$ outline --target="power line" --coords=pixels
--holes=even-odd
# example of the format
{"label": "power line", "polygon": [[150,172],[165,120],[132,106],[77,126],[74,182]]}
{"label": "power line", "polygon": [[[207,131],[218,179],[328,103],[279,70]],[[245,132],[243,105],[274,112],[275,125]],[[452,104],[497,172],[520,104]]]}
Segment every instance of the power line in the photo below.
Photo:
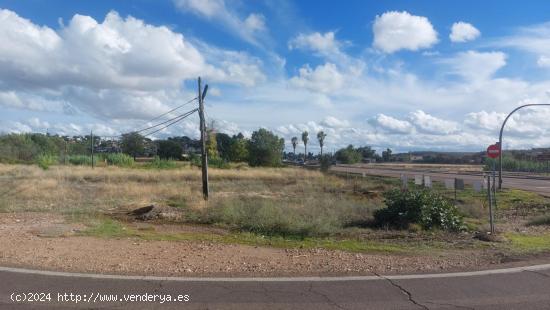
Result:
{"label": "power line", "polygon": [[138,133],[152,129],[159,126],[163,125],[172,121],[179,118],[180,117],[188,112],[181,114],[173,118],[169,119],[165,121],[149,127],[135,131],[132,132],[137,133]]}
{"label": "power line", "polygon": [[143,137],[146,137],[158,132],[172,125],[181,121],[187,117],[191,115],[195,112],[198,111],[198,108],[196,108],[181,115],[175,118],[177,120],[171,119],[174,120],[174,121],[165,126],[154,131],[143,135]]}
{"label": "power line", "polygon": [[197,97],[194,98],[179,106],[154,118],[146,122],[148,123],[158,119],[180,108],[194,101],[195,100],[197,100]]}
{"label": "power line", "polygon": [[[135,131],[133,131],[137,133],[141,132],[154,128],[169,122],[179,117],[180,116],[177,116],[173,118],[155,125]],[[197,99],[198,98],[194,98],[184,104],[169,111],[149,121],[148,122],[148,123],[152,121],[170,113],[188,104]]]}

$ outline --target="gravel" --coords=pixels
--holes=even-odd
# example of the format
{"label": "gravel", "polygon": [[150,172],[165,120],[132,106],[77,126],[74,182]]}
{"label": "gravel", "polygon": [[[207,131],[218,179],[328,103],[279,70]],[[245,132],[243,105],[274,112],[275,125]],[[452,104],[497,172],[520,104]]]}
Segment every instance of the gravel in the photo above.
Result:
{"label": "gravel", "polygon": [[388,274],[393,273],[411,273],[466,270],[500,267],[502,256],[490,249],[470,250],[442,250],[432,254],[412,255],[357,253],[320,249],[286,249],[194,241],[149,241],[132,238],[107,239],[79,236],[75,233],[85,228],[80,224],[66,223],[61,215],[42,213],[4,213],[0,219],[0,265],[63,271],[117,274],[172,276],[311,276]]}

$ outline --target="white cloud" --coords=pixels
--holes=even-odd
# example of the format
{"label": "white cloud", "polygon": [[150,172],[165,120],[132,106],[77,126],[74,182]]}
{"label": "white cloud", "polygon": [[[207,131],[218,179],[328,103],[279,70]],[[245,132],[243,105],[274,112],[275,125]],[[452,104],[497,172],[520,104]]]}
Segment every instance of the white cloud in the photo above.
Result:
{"label": "white cloud", "polygon": [[459,75],[468,81],[482,81],[491,78],[497,70],[505,66],[507,57],[505,53],[496,51],[490,52],[479,52],[470,50],[471,51],[461,52],[452,57],[441,62],[451,65],[451,73]]}
{"label": "white cloud", "polygon": [[173,2],[179,9],[192,11],[192,12],[203,15],[210,18],[215,16],[221,12],[226,10],[224,0],[177,0]]}
{"label": "white cloud", "polygon": [[378,49],[386,53],[392,53],[402,49],[405,49],[414,51],[425,48],[429,48],[438,42],[437,34],[429,20],[425,17],[412,15],[405,11],[402,12],[392,11],[384,13],[380,16],[376,16],[373,26],[374,39],[373,46]]}
{"label": "white cloud", "polygon": [[540,67],[550,67],[550,58],[549,56],[541,55],[543,56],[539,56],[539,58],[537,60],[537,65]]}
{"label": "white cloud", "polygon": [[396,118],[382,114],[378,114],[377,116],[369,121],[372,125],[385,131],[390,133],[405,134],[409,134],[413,131],[413,126],[408,121],[396,119]]}
{"label": "white cloud", "polygon": [[324,118],[324,119],[321,123],[323,126],[331,128],[340,128],[349,127],[350,125],[349,121],[345,120],[341,120],[335,117],[332,116],[328,116]]}
{"label": "white cloud", "polygon": [[148,118],[169,109],[166,104],[174,105],[185,100],[191,95],[180,90],[182,81],[196,78],[199,74],[213,82],[251,86],[265,79],[261,61],[245,53],[219,49],[197,41],[193,44],[182,35],[162,26],[149,25],[132,17],[122,18],[115,12],[110,12],[101,23],[88,16],[75,15],[67,25],[56,31],[46,27],[40,27],[8,10],[0,10],[0,36],[8,39],[0,45],[0,105],[16,108],[52,111],[68,111],[73,106],[93,115],[110,118]]}
{"label": "white cloud", "polygon": [[465,42],[474,40],[481,35],[480,31],[471,24],[460,21],[461,22],[455,22],[452,26],[451,32],[449,37],[452,42]]}
{"label": "white cloud", "polygon": [[419,131],[436,135],[447,135],[458,131],[459,127],[457,123],[441,119],[428,114],[421,110],[414,111],[410,115],[410,121]]}
{"label": "white cloud", "polygon": [[252,13],[243,19],[235,12],[227,7],[224,0],[173,0],[176,7],[180,10],[186,12],[190,12],[196,15],[221,24],[227,30],[249,43],[257,46],[261,46],[261,41],[266,38],[266,33],[265,18],[262,14],[256,13]]}
{"label": "white cloud", "polygon": [[297,36],[289,41],[288,45],[290,49],[300,49],[313,51],[323,55],[328,55],[340,52],[340,44],[335,38],[335,33],[331,31],[323,34],[318,32],[307,34],[302,33]]}
{"label": "white cloud", "polygon": [[504,36],[491,41],[489,44],[492,46],[501,47],[509,47],[530,53],[536,56],[536,63],[539,67],[543,67],[545,68],[550,67],[550,22],[546,22],[544,23],[518,28],[512,35]]}
{"label": "white cloud", "polygon": [[245,19],[244,23],[246,27],[252,31],[266,31],[265,18],[262,14],[252,13]]}
{"label": "white cloud", "polygon": [[[545,137],[550,131],[550,126],[547,125],[547,120],[550,116],[550,109],[543,107],[536,109],[525,108],[513,114],[507,122],[504,133],[505,136],[512,135],[513,141],[518,138],[520,139],[539,138]],[[483,110],[478,112],[472,112],[467,114],[464,123],[474,129],[480,129],[487,130],[497,136],[507,113],[500,113],[493,111],[488,112]]]}
{"label": "white cloud", "polygon": [[331,63],[326,63],[326,64],[318,66],[314,69],[306,65],[299,69],[299,76],[296,76],[290,79],[290,83],[295,86],[325,93],[333,92],[338,90],[343,86],[344,78],[335,65]]}
{"label": "white cloud", "polygon": [[482,111],[478,112],[472,112],[468,113],[464,121],[464,123],[473,128],[476,129],[497,130],[501,125],[505,117],[505,113],[498,113],[494,111],[491,112]]}

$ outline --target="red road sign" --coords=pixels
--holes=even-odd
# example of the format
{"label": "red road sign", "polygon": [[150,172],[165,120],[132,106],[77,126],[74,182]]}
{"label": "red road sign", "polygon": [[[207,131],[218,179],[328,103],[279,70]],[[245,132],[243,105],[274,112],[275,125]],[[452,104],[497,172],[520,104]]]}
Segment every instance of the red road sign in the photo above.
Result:
{"label": "red road sign", "polygon": [[500,156],[500,149],[498,144],[492,144],[494,145],[490,145],[487,149],[487,153],[488,157],[492,158],[496,158]]}

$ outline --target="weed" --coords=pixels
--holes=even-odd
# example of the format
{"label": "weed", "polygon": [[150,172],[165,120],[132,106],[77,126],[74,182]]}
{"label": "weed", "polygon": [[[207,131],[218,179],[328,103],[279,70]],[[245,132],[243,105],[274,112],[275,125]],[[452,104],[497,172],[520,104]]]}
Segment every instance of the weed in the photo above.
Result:
{"label": "weed", "polygon": [[541,226],[543,225],[550,226],[550,215],[541,215],[543,216],[539,216],[532,219],[528,222],[528,225],[535,226]]}
{"label": "weed", "polygon": [[55,164],[58,163],[58,157],[53,155],[47,154],[42,154],[37,157],[37,163],[39,167],[45,170],[47,170],[50,166]]}

